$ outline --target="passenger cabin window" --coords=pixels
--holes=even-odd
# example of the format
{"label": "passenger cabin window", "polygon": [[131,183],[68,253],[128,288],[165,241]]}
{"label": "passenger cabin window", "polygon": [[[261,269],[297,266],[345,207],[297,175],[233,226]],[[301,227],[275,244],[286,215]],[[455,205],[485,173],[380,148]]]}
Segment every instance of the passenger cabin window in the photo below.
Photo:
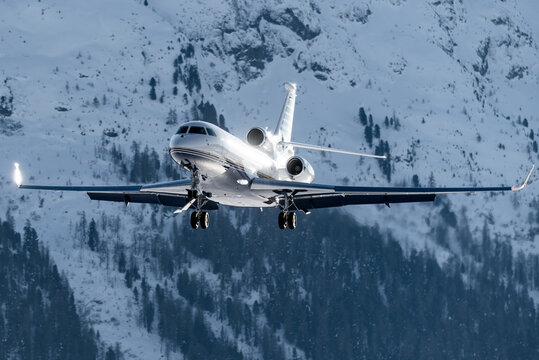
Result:
{"label": "passenger cabin window", "polygon": [[187,133],[188,127],[189,126],[181,126],[177,132],[176,134],[182,134]]}
{"label": "passenger cabin window", "polygon": [[208,135],[212,136],[216,136],[216,134],[214,130],[210,128],[206,128],[206,130],[208,134]]}
{"label": "passenger cabin window", "polygon": [[201,134],[206,135],[206,131],[204,127],[195,126],[191,126],[188,133],[191,134]]}

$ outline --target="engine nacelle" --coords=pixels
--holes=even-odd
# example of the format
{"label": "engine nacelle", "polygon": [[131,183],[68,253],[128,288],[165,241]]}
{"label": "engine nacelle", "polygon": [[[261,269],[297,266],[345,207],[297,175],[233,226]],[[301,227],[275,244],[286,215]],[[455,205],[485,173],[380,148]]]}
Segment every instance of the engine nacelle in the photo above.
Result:
{"label": "engine nacelle", "polygon": [[265,130],[258,127],[254,128],[252,128],[247,134],[247,141],[250,145],[254,146],[261,147],[266,143],[267,139],[266,131]]}
{"label": "engine nacelle", "polygon": [[293,180],[298,181],[310,183],[314,181],[314,171],[311,165],[306,160],[302,158],[297,156],[292,156],[294,157],[289,158],[286,164],[286,169],[288,174]]}

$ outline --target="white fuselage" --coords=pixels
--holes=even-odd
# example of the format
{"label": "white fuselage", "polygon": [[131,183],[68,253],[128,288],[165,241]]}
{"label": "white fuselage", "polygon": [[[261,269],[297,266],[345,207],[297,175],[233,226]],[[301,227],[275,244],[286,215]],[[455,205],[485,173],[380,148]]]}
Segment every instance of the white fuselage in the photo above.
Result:
{"label": "white fuselage", "polygon": [[[250,207],[261,207],[276,206],[276,203],[268,203],[267,199],[250,191],[250,180],[254,178],[269,178],[279,180],[297,181],[298,180],[289,174],[286,168],[287,160],[294,155],[293,148],[277,145],[269,140],[270,146],[256,147],[245,142],[209,122],[193,121],[182,125],[176,134],[171,137],[169,151],[175,162],[192,171],[198,169],[200,176],[200,190],[210,194],[212,200],[224,205]],[[312,182],[314,178],[312,168],[305,160],[304,164],[311,176],[301,179],[302,182]]]}

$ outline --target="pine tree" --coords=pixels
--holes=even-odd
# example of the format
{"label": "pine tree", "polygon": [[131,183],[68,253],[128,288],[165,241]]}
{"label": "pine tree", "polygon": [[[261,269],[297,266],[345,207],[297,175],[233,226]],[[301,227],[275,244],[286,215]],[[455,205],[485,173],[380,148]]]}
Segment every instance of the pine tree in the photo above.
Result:
{"label": "pine tree", "polygon": [[166,124],[169,125],[176,125],[178,120],[176,110],[174,109],[170,109],[168,115],[167,114]]}
{"label": "pine tree", "polygon": [[370,148],[371,146],[372,148],[373,136],[373,129],[370,125],[365,127],[364,133],[366,141]]}
{"label": "pine tree", "polygon": [[150,98],[151,100],[155,100],[157,99],[155,87],[156,87],[156,81],[154,77],[152,77],[149,83],[151,87],[150,94]]}
{"label": "pine tree", "polygon": [[143,317],[144,325],[148,332],[151,332],[152,328],[152,325],[154,317],[154,307],[149,295],[150,288],[146,281],[146,278],[144,277],[141,283],[142,295]]}
{"label": "pine tree", "polygon": [[93,251],[97,250],[99,246],[99,236],[95,220],[94,221],[93,217],[89,225],[88,236],[88,244],[89,248]]}
{"label": "pine tree", "polygon": [[219,116],[219,121],[218,126],[223,129],[227,130],[225,122],[225,118],[221,113]]}
{"label": "pine tree", "polygon": [[433,172],[431,172],[429,178],[429,187],[435,187],[436,185],[436,184]]}
{"label": "pine tree", "polygon": [[412,178],[412,186],[418,188],[416,187],[420,187],[419,180],[419,178],[417,174],[414,174]]}
{"label": "pine tree", "polygon": [[367,116],[363,107],[360,107],[359,111],[359,115],[360,123],[364,126],[368,125],[367,124]]}
{"label": "pine tree", "polygon": [[124,273],[126,270],[126,259],[124,251],[121,251],[120,254],[118,262],[118,270],[120,273]]}
{"label": "pine tree", "polygon": [[381,135],[380,130],[380,128],[378,124],[377,123],[374,127],[374,138],[379,139],[380,139]]}
{"label": "pine tree", "polygon": [[110,345],[106,353],[105,360],[116,360],[117,358],[113,348]]}

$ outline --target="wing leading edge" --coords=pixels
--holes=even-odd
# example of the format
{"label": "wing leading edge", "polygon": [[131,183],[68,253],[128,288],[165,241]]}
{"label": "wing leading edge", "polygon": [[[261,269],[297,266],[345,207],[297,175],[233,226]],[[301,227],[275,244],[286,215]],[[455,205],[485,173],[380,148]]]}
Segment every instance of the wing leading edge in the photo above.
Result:
{"label": "wing leading edge", "polygon": [[[91,200],[95,200],[119,202],[124,202],[126,205],[130,203],[144,203],[157,204],[175,207],[184,207],[190,200],[187,195],[187,191],[191,186],[191,180],[182,180],[145,185],[109,186],[61,186],[39,185],[30,185],[22,184],[22,178],[17,164],[16,167],[15,177],[18,188],[25,189],[56,191],[63,191],[86,192]],[[204,210],[214,210],[218,208],[217,202],[209,201],[203,207]]]}
{"label": "wing leading edge", "polygon": [[[418,188],[396,187],[367,187],[312,184],[266,179],[254,179],[251,184],[251,190],[258,192],[260,195],[269,197],[293,196],[293,202],[298,210],[307,210],[317,208],[338,207],[348,205],[373,204],[384,204],[388,206],[392,203],[427,202],[433,201],[438,194],[470,194],[480,192],[502,192],[522,190],[527,184],[534,169],[534,165],[522,185],[518,186],[478,187]],[[284,202],[280,197],[277,201]]]}

